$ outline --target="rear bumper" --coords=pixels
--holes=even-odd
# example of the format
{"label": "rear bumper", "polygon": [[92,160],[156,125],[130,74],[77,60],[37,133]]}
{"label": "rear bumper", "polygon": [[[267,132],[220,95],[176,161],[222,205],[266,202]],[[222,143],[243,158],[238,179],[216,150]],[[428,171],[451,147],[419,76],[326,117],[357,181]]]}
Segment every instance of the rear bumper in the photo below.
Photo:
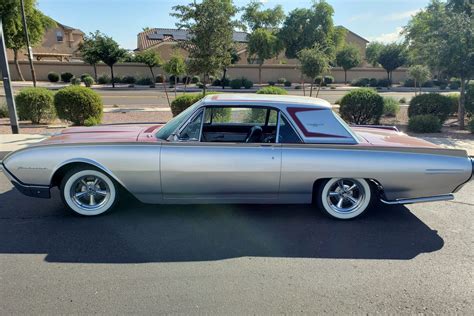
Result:
{"label": "rear bumper", "polygon": [[429,197],[416,198],[410,199],[399,199],[391,201],[385,200],[386,199],[381,199],[381,200],[384,204],[393,205],[407,204],[422,203],[427,202],[446,201],[453,200],[455,195],[451,194],[447,194],[445,195],[441,195]]}
{"label": "rear bumper", "polygon": [[13,175],[3,164],[0,164],[0,168],[3,169],[4,173],[16,189],[26,196],[34,197],[39,198],[51,198],[50,190],[50,186],[43,186],[24,184]]}

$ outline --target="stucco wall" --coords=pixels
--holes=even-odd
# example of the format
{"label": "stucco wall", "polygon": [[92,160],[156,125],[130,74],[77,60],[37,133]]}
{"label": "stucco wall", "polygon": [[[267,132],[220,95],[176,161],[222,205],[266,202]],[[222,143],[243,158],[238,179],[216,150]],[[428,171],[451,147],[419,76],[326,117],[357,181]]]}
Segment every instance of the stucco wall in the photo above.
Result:
{"label": "stucco wall", "polygon": [[[72,62],[36,61],[34,64],[37,77],[40,80],[47,80],[47,74],[52,71],[59,73],[64,72],[70,72],[77,76],[86,73],[93,74],[93,67],[82,62]],[[301,82],[301,74],[296,65],[263,65],[262,78],[263,82],[271,81],[275,81],[279,78],[283,77],[293,82]],[[138,77],[151,77],[149,68],[141,64],[133,63],[123,63],[115,66],[114,69],[115,74],[120,76],[131,75]],[[241,64],[229,67],[228,73],[230,78],[236,78],[245,77],[257,83],[258,79],[258,65]],[[355,68],[347,73],[349,81],[356,78],[366,77],[371,78],[386,78],[386,73],[384,69],[380,68]],[[405,80],[407,75],[405,67],[393,72],[393,81],[397,82]],[[21,69],[26,80],[31,80],[31,75],[28,64],[25,60],[20,62]],[[331,72],[337,82],[343,82],[344,78],[344,73],[342,69],[338,68],[334,68]],[[110,74],[110,70],[108,66],[102,64],[98,66],[98,74]],[[10,71],[14,81],[19,79],[14,63],[10,62]],[[155,74],[163,73],[160,68],[154,69]]]}

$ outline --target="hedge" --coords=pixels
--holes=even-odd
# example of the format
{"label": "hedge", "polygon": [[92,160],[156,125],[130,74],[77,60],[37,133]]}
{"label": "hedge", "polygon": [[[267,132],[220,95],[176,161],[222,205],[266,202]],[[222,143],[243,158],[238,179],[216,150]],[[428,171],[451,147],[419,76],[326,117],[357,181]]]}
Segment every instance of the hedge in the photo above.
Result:
{"label": "hedge", "polygon": [[103,113],[103,105],[102,100],[99,94],[93,90],[82,86],[69,86],[58,91],[54,97],[54,103],[58,117],[63,120],[71,121],[75,125],[94,125],[100,123]]}
{"label": "hedge", "polygon": [[34,124],[38,124],[42,121],[49,121],[55,118],[54,104],[53,101],[54,96],[53,92],[45,88],[25,88],[20,91],[15,97],[15,101],[17,106],[17,110],[20,120],[30,120]]}

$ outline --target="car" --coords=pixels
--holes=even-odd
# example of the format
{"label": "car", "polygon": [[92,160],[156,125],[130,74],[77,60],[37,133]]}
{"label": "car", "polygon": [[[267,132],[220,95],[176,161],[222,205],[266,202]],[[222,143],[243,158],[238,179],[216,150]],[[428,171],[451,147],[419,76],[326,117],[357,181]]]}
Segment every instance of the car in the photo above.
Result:
{"label": "car", "polygon": [[324,213],[333,218],[345,220],[355,218],[365,213],[374,203],[399,204],[447,200],[473,177],[474,159],[463,150],[446,149],[399,132],[396,127],[378,126],[349,126],[332,109],[330,103],[317,98],[252,94],[217,94],[204,97],[165,124],[145,125],[117,125],[68,128],[36,145],[10,153],[2,162],[3,169],[15,187],[25,195],[41,198],[51,198],[50,188],[59,187],[63,203],[75,213],[87,216],[102,214],[110,210],[127,191],[142,202],[157,204],[180,204],[213,203],[315,204]]}

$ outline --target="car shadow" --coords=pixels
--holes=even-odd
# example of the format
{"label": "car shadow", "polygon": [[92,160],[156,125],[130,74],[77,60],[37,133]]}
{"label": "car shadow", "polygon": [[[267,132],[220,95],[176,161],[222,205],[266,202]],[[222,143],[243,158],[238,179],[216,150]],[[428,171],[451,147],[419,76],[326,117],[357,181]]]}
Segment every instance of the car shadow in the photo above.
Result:
{"label": "car shadow", "polygon": [[439,235],[403,206],[379,206],[364,217],[354,221],[338,221],[327,218],[310,206],[298,205],[145,205],[135,201],[129,201],[119,204],[117,209],[106,215],[90,218],[73,215],[64,210],[57,190],[53,189],[53,199],[41,200],[25,197],[12,188],[0,195],[0,254],[46,254],[45,260],[50,262],[100,263],[184,262],[218,260],[248,256],[299,258],[394,259],[404,260],[413,258],[417,255],[442,249],[444,242]]}

